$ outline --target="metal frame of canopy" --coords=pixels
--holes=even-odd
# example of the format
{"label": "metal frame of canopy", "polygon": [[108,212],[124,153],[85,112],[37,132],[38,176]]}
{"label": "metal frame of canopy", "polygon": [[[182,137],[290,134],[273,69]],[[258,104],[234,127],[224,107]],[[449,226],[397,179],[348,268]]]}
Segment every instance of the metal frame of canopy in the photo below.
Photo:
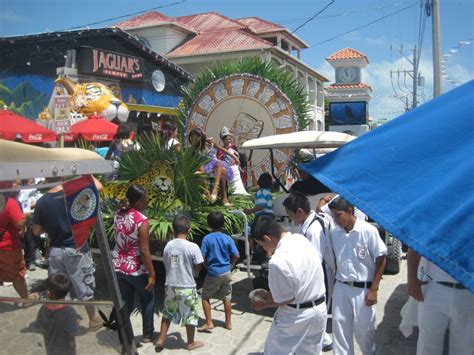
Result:
{"label": "metal frame of canopy", "polygon": [[[111,162],[105,160],[94,152],[77,148],[43,148],[0,139],[0,181],[33,178],[46,178],[111,173],[112,169]],[[124,307],[117,279],[112,266],[109,246],[106,236],[102,215],[99,208],[95,231],[108,284],[116,312],[119,336],[122,340],[123,351],[127,354],[134,355],[136,351],[132,327],[124,312]],[[38,184],[38,188],[51,186],[51,184]]]}
{"label": "metal frame of canopy", "polygon": [[291,133],[267,136],[246,141],[242,144],[241,149],[245,150],[264,149],[268,149],[270,153],[271,173],[273,177],[283,189],[286,192],[288,192],[286,188],[282,183],[275,173],[274,158],[273,149],[281,148],[304,149],[312,149],[315,157],[318,150],[332,150],[341,146],[355,139],[356,137],[343,133],[338,132],[320,131],[299,131]]}

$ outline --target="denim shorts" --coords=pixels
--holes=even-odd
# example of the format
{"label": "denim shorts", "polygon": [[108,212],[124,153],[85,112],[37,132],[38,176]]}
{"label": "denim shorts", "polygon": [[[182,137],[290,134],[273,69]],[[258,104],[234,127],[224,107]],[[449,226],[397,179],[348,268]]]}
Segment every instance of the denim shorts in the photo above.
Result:
{"label": "denim shorts", "polygon": [[71,299],[78,299],[82,301],[86,301],[92,299],[94,296],[95,284],[95,276],[94,278],[95,267],[90,252],[84,253],[78,251],[74,248],[60,248],[52,247],[50,251],[49,260],[49,264],[48,275],[59,272],[67,275],[71,283],[70,292]]}

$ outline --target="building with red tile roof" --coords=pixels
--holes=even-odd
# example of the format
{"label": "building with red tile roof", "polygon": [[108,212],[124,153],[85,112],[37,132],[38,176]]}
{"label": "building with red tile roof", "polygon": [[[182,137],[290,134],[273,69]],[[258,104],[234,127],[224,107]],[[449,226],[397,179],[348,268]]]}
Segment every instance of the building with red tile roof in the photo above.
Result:
{"label": "building with red tile roof", "polygon": [[367,84],[363,83],[356,83],[352,84],[332,84],[330,85],[325,89],[329,90],[336,89],[368,89],[371,91],[372,91],[371,87]]}
{"label": "building with red tile roof", "polygon": [[177,17],[176,22],[184,24],[193,28],[200,33],[208,32],[215,30],[233,30],[244,29],[245,27],[244,25],[225,16],[215,12],[208,13],[204,13],[200,14]]}
{"label": "building with red tile roof", "polygon": [[364,59],[365,59],[368,65],[368,61],[367,56],[363,53],[357,50],[350,48],[345,48],[343,49],[338,51],[332,54],[328,57],[325,59],[329,62],[334,61],[339,61],[343,59],[357,59],[355,60]]}
{"label": "building with red tile roof", "polygon": [[326,58],[327,62],[335,68],[335,76],[336,82],[330,85],[326,89],[326,97],[329,103],[329,120],[330,124],[329,128],[331,131],[346,132],[359,136],[365,133],[369,130],[369,108],[368,103],[371,99],[372,91],[371,87],[367,84],[362,82],[362,70],[368,63],[368,59],[365,54],[357,50],[350,48],[344,48],[332,54]]}
{"label": "building with red tile roof", "polygon": [[326,59],[329,64],[335,68],[335,76],[336,82],[330,85],[326,89],[326,93],[327,99],[331,102],[358,101],[370,101],[372,90],[370,86],[362,82],[362,70],[368,63],[368,59],[365,54],[357,50],[350,48],[344,48],[330,55]]}
{"label": "building with red tile roof", "polygon": [[210,33],[206,32],[189,40],[172,51],[167,53],[167,57],[171,59],[176,57],[197,56],[197,55],[222,53],[231,52],[233,53],[238,50],[248,50],[270,48],[272,44],[264,40],[254,36],[247,32],[239,30],[229,30],[227,31],[218,31]]}
{"label": "building with red tile roof", "polygon": [[324,130],[324,95],[323,84],[329,80],[300,59],[301,50],[310,46],[286,28],[257,17],[252,17],[237,19],[232,19],[215,12],[196,14],[172,18],[158,12],[154,11],[121,22],[116,25],[139,38],[147,46],[168,58],[188,71],[194,74],[207,67],[211,67],[219,63],[250,57],[257,56],[274,63],[279,67],[287,71],[301,83],[306,92],[313,107],[312,116],[313,120],[312,129]]}

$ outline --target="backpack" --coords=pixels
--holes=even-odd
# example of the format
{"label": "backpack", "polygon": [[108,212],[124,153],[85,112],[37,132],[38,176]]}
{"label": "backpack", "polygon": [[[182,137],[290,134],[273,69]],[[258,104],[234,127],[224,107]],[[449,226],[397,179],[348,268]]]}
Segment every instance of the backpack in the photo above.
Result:
{"label": "backpack", "polygon": [[324,235],[326,235],[326,231],[329,230],[330,230],[330,221],[326,218],[324,214],[320,213],[315,213],[315,215],[313,219],[309,224],[307,228],[305,234],[305,238],[306,236],[306,234],[312,224],[316,221],[318,221],[320,224],[322,228]]}

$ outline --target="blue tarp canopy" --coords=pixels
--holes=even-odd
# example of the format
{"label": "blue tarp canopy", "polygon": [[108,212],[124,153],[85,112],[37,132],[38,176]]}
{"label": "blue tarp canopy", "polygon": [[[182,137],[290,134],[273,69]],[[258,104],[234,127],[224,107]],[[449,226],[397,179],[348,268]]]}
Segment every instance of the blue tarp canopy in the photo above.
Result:
{"label": "blue tarp canopy", "polygon": [[345,145],[337,150],[301,167],[307,172],[359,208],[396,237],[447,272],[474,293],[474,80],[463,85],[405,114]]}

